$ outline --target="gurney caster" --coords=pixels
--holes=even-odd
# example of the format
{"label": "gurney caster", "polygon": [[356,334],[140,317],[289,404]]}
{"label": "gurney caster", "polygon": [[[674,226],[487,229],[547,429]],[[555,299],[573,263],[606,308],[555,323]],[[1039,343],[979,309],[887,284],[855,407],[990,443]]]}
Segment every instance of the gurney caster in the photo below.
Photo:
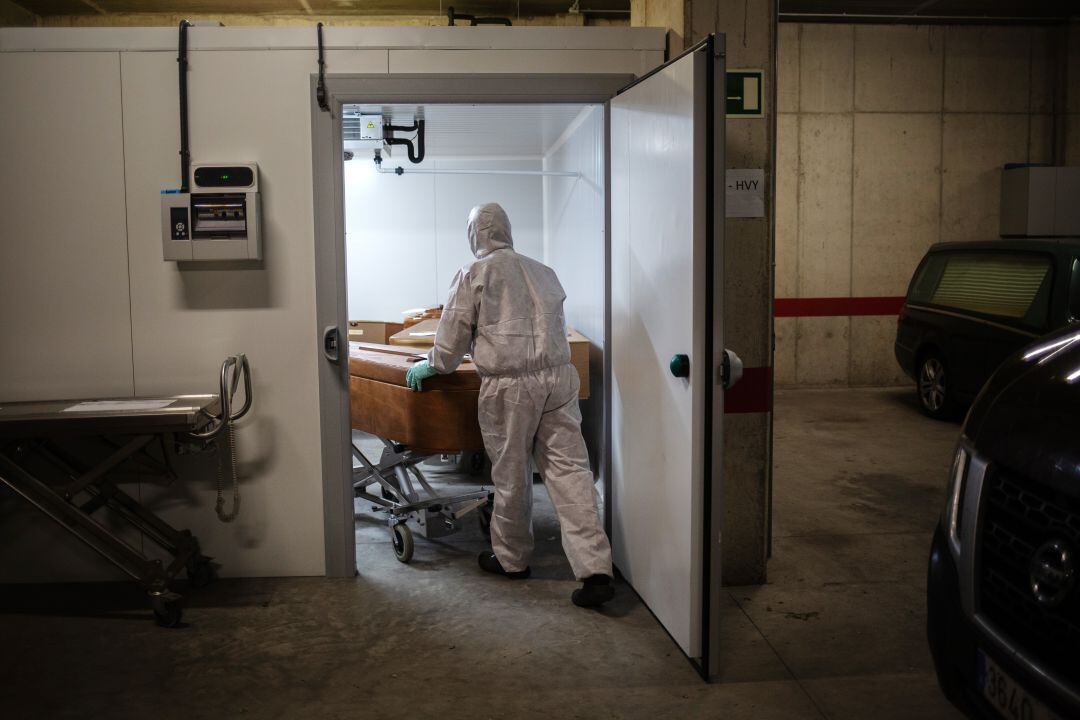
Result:
{"label": "gurney caster", "polygon": [[413,557],[414,549],[413,535],[409,527],[404,523],[399,523],[392,526],[392,538],[395,555],[398,560],[403,563],[409,563]]}
{"label": "gurney caster", "polygon": [[181,597],[174,593],[166,591],[158,594],[151,594],[152,607],[156,623],[161,627],[168,628],[176,628],[181,626],[182,614]]}

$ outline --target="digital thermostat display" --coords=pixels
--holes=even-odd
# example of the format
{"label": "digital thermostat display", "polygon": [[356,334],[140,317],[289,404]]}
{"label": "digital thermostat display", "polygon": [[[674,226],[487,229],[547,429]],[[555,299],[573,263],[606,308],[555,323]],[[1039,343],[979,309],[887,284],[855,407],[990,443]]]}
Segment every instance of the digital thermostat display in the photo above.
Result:
{"label": "digital thermostat display", "polygon": [[203,188],[214,187],[250,187],[254,181],[253,170],[248,167],[204,167],[197,167],[194,173],[194,180],[196,185]]}

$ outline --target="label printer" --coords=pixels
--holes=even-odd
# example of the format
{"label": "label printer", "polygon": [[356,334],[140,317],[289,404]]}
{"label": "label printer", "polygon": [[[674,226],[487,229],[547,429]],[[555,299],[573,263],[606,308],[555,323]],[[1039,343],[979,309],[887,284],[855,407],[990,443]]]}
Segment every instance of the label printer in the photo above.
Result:
{"label": "label printer", "polygon": [[257,163],[215,164],[192,164],[190,191],[161,191],[161,206],[163,257],[167,261],[261,260],[260,213],[260,200]]}

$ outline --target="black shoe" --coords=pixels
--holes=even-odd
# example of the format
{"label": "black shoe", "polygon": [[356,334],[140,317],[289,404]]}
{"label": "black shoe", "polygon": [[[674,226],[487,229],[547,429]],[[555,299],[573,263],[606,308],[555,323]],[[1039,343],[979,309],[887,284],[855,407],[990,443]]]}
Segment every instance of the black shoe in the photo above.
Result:
{"label": "black shoe", "polygon": [[525,579],[530,577],[531,573],[531,567],[526,567],[523,571],[508,572],[504,569],[494,553],[490,551],[486,551],[479,554],[478,561],[480,568],[487,572],[502,575],[511,579]]}
{"label": "black shoe", "polygon": [[614,594],[614,589],[611,584],[611,578],[606,575],[594,575],[584,580],[582,588],[575,590],[572,594],[572,603],[580,607],[599,607],[613,598]]}

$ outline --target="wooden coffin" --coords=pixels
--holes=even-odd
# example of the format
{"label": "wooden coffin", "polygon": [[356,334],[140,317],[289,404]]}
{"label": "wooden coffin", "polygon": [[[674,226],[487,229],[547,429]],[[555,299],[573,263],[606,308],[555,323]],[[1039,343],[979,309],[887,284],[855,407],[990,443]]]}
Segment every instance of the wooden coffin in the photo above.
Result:
{"label": "wooden coffin", "polygon": [[389,337],[387,341],[390,345],[403,346],[413,346],[421,348],[429,348],[434,345],[435,335],[440,319],[425,319],[402,329]]}
{"label": "wooden coffin", "polygon": [[[567,329],[567,337],[571,354],[571,362],[574,366],[579,376],[580,382],[579,399],[588,399],[590,395],[589,359],[591,342],[587,338],[572,328]],[[417,352],[421,352],[433,346],[436,332],[439,323],[439,319],[425,319],[389,337],[387,341],[390,345],[415,347]]]}
{"label": "wooden coffin", "polygon": [[350,407],[351,424],[353,428],[401,443],[419,452],[440,453],[482,448],[483,444],[477,420],[477,407],[480,379],[472,362],[465,362],[452,374],[434,376],[423,381],[424,392],[414,392],[406,386],[405,376],[409,368],[423,357],[416,348],[351,342],[349,359]]}
{"label": "wooden coffin", "polygon": [[389,337],[401,331],[404,327],[402,323],[398,322],[370,321],[360,321],[352,320],[348,323],[349,341],[383,344],[388,342]]}

